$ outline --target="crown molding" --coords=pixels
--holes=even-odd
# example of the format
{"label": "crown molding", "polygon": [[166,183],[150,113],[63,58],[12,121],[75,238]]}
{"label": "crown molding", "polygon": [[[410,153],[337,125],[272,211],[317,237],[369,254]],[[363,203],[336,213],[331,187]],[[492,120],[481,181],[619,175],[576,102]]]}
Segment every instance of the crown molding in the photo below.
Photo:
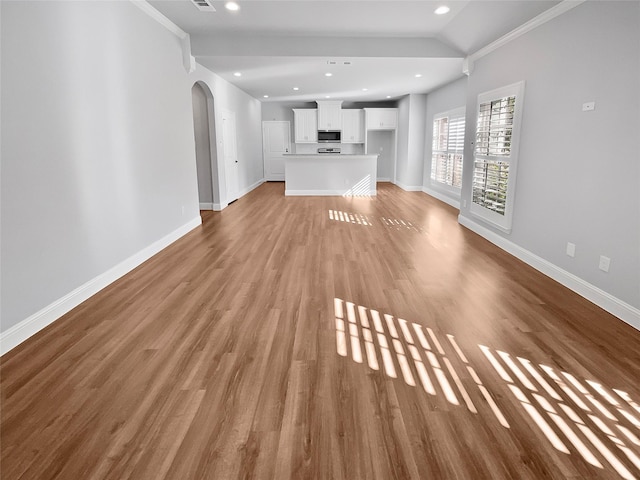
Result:
{"label": "crown molding", "polygon": [[137,7],[162,26],[177,37],[180,41],[182,50],[184,67],[187,73],[192,73],[195,69],[195,59],[191,53],[191,44],[190,35],[157,10],[145,0],[130,0],[131,3]]}
{"label": "crown molding", "polygon": [[472,72],[474,62],[523,35],[574,8],[585,2],[587,0],[565,0],[542,13],[472,54],[465,57],[463,64],[463,73],[469,76]]}
{"label": "crown molding", "polygon": [[145,0],[130,0],[130,2],[136,6],[150,17],[156,21],[180,39],[185,38],[188,34],[152,6]]}

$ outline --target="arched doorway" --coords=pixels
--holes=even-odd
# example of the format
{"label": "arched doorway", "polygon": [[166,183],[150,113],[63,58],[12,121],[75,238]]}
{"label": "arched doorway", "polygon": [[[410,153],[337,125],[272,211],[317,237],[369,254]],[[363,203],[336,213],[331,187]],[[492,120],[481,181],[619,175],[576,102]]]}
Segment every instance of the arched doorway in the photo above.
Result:
{"label": "arched doorway", "polygon": [[218,167],[216,141],[216,130],[214,110],[214,98],[208,86],[202,82],[198,81],[192,86],[192,97],[197,169],[198,190],[200,210],[220,210],[220,193],[218,175]]}

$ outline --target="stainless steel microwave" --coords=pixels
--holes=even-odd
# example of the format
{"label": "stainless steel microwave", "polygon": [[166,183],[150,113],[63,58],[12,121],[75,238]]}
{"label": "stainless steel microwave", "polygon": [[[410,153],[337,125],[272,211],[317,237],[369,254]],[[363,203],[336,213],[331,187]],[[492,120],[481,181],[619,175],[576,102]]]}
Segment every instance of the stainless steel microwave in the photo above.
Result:
{"label": "stainless steel microwave", "polygon": [[341,131],[318,131],[318,143],[341,143]]}

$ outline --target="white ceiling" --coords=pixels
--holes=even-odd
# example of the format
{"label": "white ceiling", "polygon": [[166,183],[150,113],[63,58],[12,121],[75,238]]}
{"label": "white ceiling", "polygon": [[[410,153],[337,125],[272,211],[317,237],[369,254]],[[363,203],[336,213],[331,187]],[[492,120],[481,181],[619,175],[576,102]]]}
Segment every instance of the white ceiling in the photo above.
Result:
{"label": "white ceiling", "polygon": [[[352,0],[237,0],[241,7],[237,13],[225,10],[223,1],[211,1],[217,12],[201,12],[188,0],[151,0],[150,4],[191,35],[192,51],[198,62],[261,101],[310,101],[327,98],[349,101],[380,101],[390,97],[394,99],[410,93],[426,93],[462,76],[462,61],[465,56],[476,51],[560,2],[541,0],[442,0],[388,0],[384,1]],[[434,15],[434,10],[443,3],[452,9],[447,15]],[[233,72],[242,72],[242,77],[234,77]],[[326,78],[327,71],[334,75]]]}

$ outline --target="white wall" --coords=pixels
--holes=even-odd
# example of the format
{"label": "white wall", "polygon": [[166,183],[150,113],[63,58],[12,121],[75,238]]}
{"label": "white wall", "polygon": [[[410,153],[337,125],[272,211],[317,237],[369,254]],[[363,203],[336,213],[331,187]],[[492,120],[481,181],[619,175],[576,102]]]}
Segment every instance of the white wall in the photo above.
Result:
{"label": "white wall", "polygon": [[[502,47],[477,61],[468,82],[466,139],[475,132],[475,109],[477,94],[522,80],[526,82],[512,234],[506,235],[486,225],[496,238],[502,238],[573,275],[636,309],[640,308],[640,138],[640,2],[589,1],[579,6]],[[462,200],[470,203],[472,163],[472,146],[466,141]],[[600,254],[611,258],[611,270],[606,274],[597,268]],[[463,206],[460,219],[483,224]],[[565,255],[566,242],[576,243],[575,259]],[[595,111],[582,112],[581,105],[590,101],[596,101]]]}
{"label": "white wall", "polygon": [[177,229],[199,218],[191,104],[191,88],[183,67],[180,41],[130,2],[51,2],[1,2],[2,161],[1,200],[2,215],[1,254],[2,295],[1,328],[3,332]]}
{"label": "white wall", "polygon": [[430,177],[431,173],[433,126],[433,119],[435,115],[457,108],[465,106],[467,99],[467,77],[465,76],[435,91],[431,92],[427,95],[425,125],[424,148],[423,190],[432,195],[436,196],[442,200],[459,208],[460,193],[442,187],[436,182],[432,182]]}
{"label": "white wall", "polygon": [[405,189],[418,190],[422,189],[422,182],[424,163],[424,141],[425,129],[426,95],[418,94],[412,94],[402,97],[398,103],[398,127],[397,134],[398,138],[397,151],[396,183]]}
{"label": "white wall", "polygon": [[[238,160],[238,180],[240,196],[244,195],[264,181],[264,174],[262,150],[261,115],[261,102],[223,79],[197,62],[195,71],[189,75],[189,81],[192,85],[199,81],[204,83],[209,89],[214,99],[215,109],[215,122],[216,126],[222,125],[222,111],[227,110],[236,113],[237,150]],[[221,207],[225,207],[228,203],[226,192],[225,171],[221,128],[216,128],[217,142],[216,150],[218,162],[218,175]],[[214,184],[214,199],[217,188]]]}
{"label": "white wall", "polygon": [[367,153],[378,155],[377,170],[377,181],[392,181],[394,173],[395,144],[397,132],[392,130],[370,130],[366,132],[367,138]]}
{"label": "white wall", "polygon": [[424,167],[424,140],[426,125],[426,95],[413,94],[409,96],[410,102],[409,144],[409,154],[405,172],[401,180],[407,185],[411,187],[421,187]]}

